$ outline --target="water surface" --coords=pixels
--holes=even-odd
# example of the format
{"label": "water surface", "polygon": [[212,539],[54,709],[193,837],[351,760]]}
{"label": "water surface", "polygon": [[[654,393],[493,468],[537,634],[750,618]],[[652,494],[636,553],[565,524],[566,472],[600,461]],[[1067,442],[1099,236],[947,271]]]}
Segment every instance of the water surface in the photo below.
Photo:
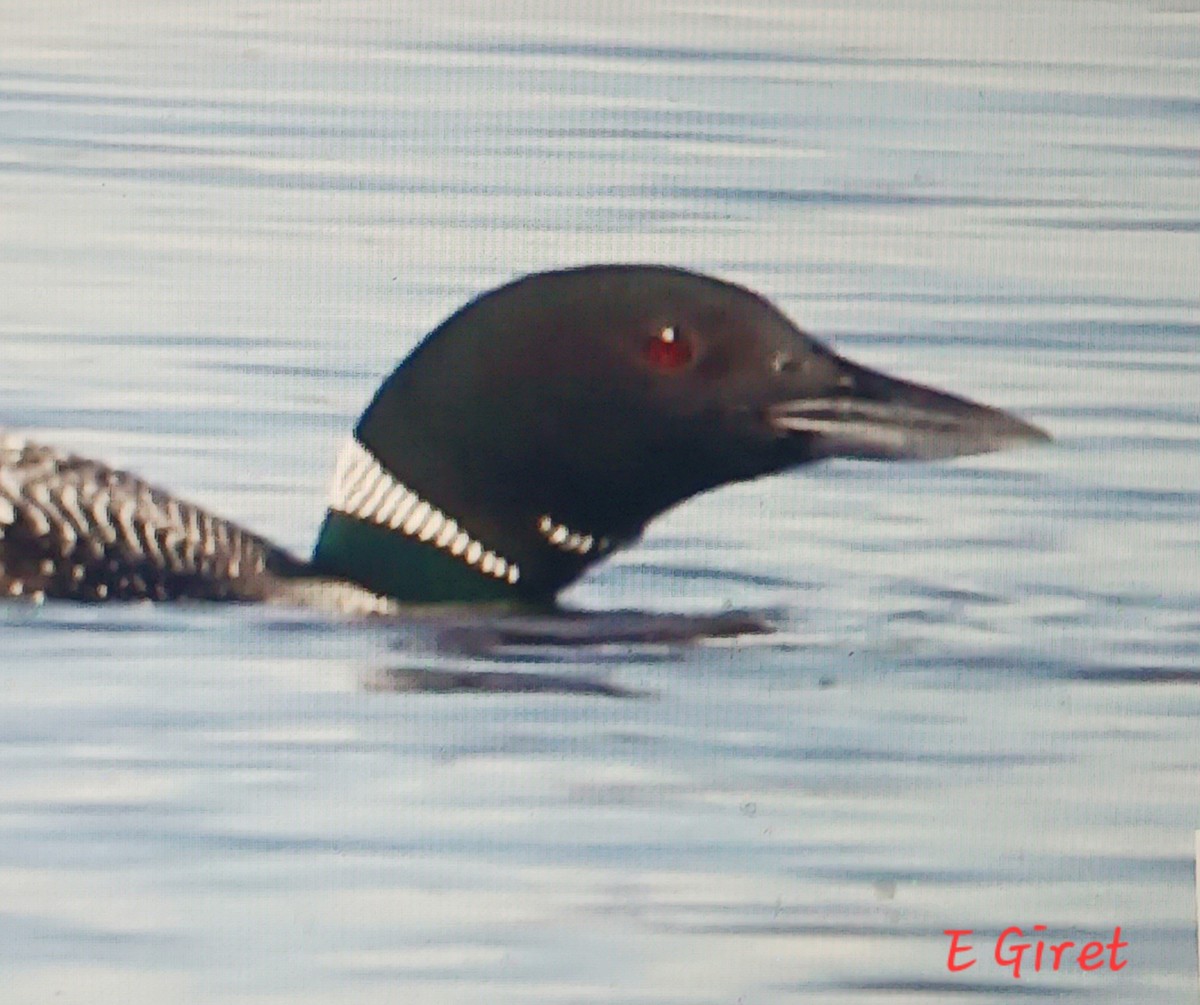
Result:
{"label": "water surface", "polygon": [[[485,288],[529,270],[603,260],[669,261],[750,284],[854,358],[1017,410],[1055,433],[1054,447],[935,465],[838,465],[711,493],[671,514],[565,598],[578,607],[702,613],[734,608],[773,612],[777,635],[682,648],[520,649],[470,658],[437,650],[419,633],[250,609],[10,607],[0,610],[0,956],[7,1002],[784,1002],[1195,1001],[1196,937],[1192,831],[1200,825],[1200,406],[1200,12],[1193,3],[739,3],[516,5],[461,3],[418,11],[346,0],[337,3],[0,7],[0,424],[134,469],[302,551],[310,546],[335,448],[383,374],[452,308]],[[1120,973],[1009,975],[991,962],[948,974],[944,928],[997,931],[1041,923],[1057,938],[1107,939],[1120,924],[1130,962]],[[475,671],[599,681],[638,695],[381,691],[389,676]]]}

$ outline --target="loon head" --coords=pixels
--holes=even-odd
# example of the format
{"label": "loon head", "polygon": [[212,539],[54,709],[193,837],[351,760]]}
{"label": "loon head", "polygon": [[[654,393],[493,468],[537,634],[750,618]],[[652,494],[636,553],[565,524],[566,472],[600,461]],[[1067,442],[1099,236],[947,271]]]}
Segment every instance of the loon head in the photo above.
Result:
{"label": "loon head", "polygon": [[1015,443],[1048,440],[1042,431],[1004,412],[855,365],[805,334],[768,301],[743,287],[672,267],[593,266],[531,275],[480,296],[439,325],[385,381],[356,426],[354,441],[343,457],[314,559],[316,567],[402,601],[546,600],[616,548],[635,539],[653,517],[701,491],[829,458],[932,459],[993,451]]}

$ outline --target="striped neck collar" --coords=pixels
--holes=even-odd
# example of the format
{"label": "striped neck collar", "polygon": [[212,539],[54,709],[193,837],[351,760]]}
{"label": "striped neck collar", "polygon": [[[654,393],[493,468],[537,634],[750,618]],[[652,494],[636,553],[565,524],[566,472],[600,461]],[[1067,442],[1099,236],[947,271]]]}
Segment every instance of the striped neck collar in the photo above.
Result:
{"label": "striped neck collar", "polygon": [[352,437],[340,451],[330,491],[329,506],[331,511],[399,534],[413,541],[427,544],[485,576],[514,585],[520,580],[519,565],[490,549],[467,529],[402,483],[377,460],[357,439]]}

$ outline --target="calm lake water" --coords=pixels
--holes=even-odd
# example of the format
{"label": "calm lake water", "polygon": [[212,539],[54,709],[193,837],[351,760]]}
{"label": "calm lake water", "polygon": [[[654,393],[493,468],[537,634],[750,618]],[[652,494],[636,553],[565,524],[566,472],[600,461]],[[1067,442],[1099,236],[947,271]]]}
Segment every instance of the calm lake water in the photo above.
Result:
{"label": "calm lake water", "polygon": [[[752,285],[854,358],[1017,410],[1055,433],[1053,447],[927,466],[840,464],[717,492],[687,504],[564,598],[577,607],[698,613],[731,607],[771,612],[778,635],[683,648],[527,649],[475,660],[437,652],[417,633],[255,609],[0,607],[0,1001],[18,1003],[889,1003],[1055,1000],[1194,1003],[1198,986],[1193,841],[1200,813],[1200,9],[1194,2],[718,2],[398,5],[373,2],[89,5],[0,3],[0,425],[129,467],[303,551],[315,533],[334,450],[384,373],[457,304],[516,273],[587,261],[642,260],[686,265]],[[643,696],[393,693],[378,688],[389,670],[529,671],[603,680]],[[1054,940],[1125,939],[1124,970],[1011,975],[987,954],[999,931],[1040,924]],[[974,929],[979,964],[947,972],[948,929]]]}

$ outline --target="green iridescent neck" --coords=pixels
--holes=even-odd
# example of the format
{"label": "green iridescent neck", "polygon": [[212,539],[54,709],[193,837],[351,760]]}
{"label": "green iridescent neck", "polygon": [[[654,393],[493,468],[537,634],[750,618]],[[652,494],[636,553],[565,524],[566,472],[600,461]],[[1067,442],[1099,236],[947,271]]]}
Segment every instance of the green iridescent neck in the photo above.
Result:
{"label": "green iridescent neck", "polygon": [[335,511],[329,511],[320,531],[313,558],[314,569],[322,574],[351,580],[377,593],[404,603],[448,603],[515,602],[521,599],[514,586],[505,581],[483,574],[452,555],[384,527],[362,521]]}

